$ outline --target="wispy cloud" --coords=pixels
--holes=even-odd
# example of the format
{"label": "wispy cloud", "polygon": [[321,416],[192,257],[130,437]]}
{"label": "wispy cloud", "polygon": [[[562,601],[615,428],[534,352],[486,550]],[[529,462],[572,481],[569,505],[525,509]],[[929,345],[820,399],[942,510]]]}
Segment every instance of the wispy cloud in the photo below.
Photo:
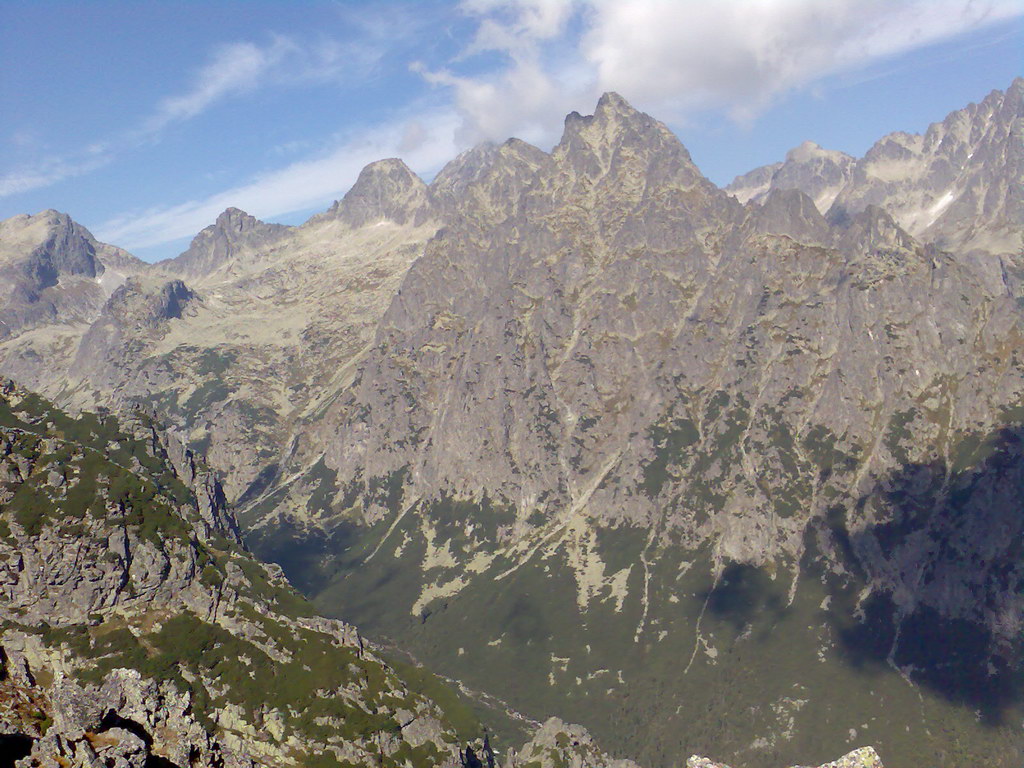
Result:
{"label": "wispy cloud", "polygon": [[72,156],[50,156],[34,164],[0,174],[0,198],[23,193],[46,187],[66,179],[84,175],[107,165],[113,158],[105,145],[94,145]]}
{"label": "wispy cloud", "polygon": [[238,42],[222,45],[212,51],[207,62],[196,71],[188,87],[180,92],[161,99],[149,113],[139,118],[134,126],[82,149],[43,158],[0,175],[0,198],[45,187],[91,172],[111,163],[120,155],[143,144],[159,141],[164,131],[171,126],[193,119],[225,100],[247,94],[267,86],[291,86],[325,82],[333,79],[363,77],[378,61],[384,49],[371,40],[343,43],[329,38],[301,42],[287,36],[275,36],[267,43]]}
{"label": "wispy cloud", "polygon": [[363,167],[372,161],[401,154],[409,166],[420,173],[430,173],[457,153],[454,137],[459,118],[453,111],[443,110],[432,114],[373,127],[340,143],[321,155],[290,164],[281,169],[258,176],[247,183],[204,198],[175,205],[119,215],[96,228],[97,238],[129,248],[145,248],[192,235],[209,224],[228,206],[239,207],[260,218],[269,219],[323,205],[324,201],[341,197],[354,181]]}
{"label": "wispy cloud", "polygon": [[217,102],[229,96],[254,90],[270,70],[282,61],[295,46],[287,38],[276,38],[270,45],[262,47],[249,42],[234,43],[222,46],[214,52],[210,60],[197,74],[191,88],[183,93],[165,98],[161,101],[152,115],[143,122],[143,130],[150,133],[158,131],[169,124],[194,118]]}
{"label": "wispy cloud", "polygon": [[141,133],[157,133],[171,124],[192,119],[223,100],[249,93],[269,85],[299,85],[322,82],[341,77],[355,78],[364,77],[384,53],[384,48],[369,40],[344,43],[326,38],[314,43],[276,34],[268,44],[260,45],[250,42],[239,42],[222,45],[213,51],[208,62],[195,74],[191,87],[181,93],[162,99],[152,114],[142,122]]}

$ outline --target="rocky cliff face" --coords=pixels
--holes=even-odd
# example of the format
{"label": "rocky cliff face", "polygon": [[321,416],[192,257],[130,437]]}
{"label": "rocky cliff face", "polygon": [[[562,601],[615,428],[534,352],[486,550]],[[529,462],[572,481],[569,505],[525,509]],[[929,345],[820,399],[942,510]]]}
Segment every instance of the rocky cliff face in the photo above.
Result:
{"label": "rocky cliff face", "polygon": [[[279,560],[320,603],[403,640],[445,671],[497,689],[528,712],[559,710],[619,739],[614,746],[659,765],[683,748],[678,732],[716,734],[733,758],[756,765],[836,750],[868,725],[896,760],[949,759],[949,741],[917,730],[922,719],[893,723],[871,721],[880,699],[899,711],[908,678],[919,685],[931,721],[945,722],[969,752],[997,762],[1020,750],[1006,730],[994,744],[971,721],[1014,717],[1022,571],[1015,544],[1022,526],[1015,504],[984,501],[1017,493],[1016,415],[1024,380],[1014,349],[1022,328],[1011,284],[992,285],[971,261],[919,241],[878,206],[827,221],[806,194],[775,190],[761,203],[740,204],[705,180],[665,127],[609,95],[591,117],[569,116],[563,139],[549,156],[480,150],[490,159],[460,177],[463,211],[450,219],[405,276],[349,391],[331,405],[320,428],[327,446],[323,469],[298,488],[339,488],[331,503],[317,502],[325,532],[311,531],[283,491],[266,499],[273,524],[251,538],[262,554]],[[724,701],[740,694],[737,668],[766,687],[741,726]],[[855,693],[839,708],[824,671],[839,673]],[[963,633],[946,663],[926,638]],[[867,662],[888,671],[871,683],[854,671]],[[386,595],[389,610],[381,613],[367,594]]]}

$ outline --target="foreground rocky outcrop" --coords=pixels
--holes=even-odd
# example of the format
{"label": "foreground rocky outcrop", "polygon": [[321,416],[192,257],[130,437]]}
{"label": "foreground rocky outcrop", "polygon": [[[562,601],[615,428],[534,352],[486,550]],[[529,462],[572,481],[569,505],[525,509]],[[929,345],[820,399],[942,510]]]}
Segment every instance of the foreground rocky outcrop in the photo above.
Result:
{"label": "foreground rocky outcrop", "polygon": [[[275,570],[258,563],[239,545],[238,532],[216,480],[191,453],[142,413],[126,420],[88,415],[73,419],[34,395],[6,382],[0,392],[0,749],[23,759],[17,765],[144,766],[362,765],[455,764],[460,737],[443,708],[410,687],[364,643],[352,626],[318,617]],[[458,710],[468,727],[474,728],[474,717]]]}
{"label": "foreground rocky outcrop", "polygon": [[[873,748],[865,747],[856,750],[836,760],[818,766],[818,768],[883,768],[881,760]],[[687,768],[730,768],[723,764],[714,762],[706,758],[694,756],[687,761]],[[807,766],[795,766],[792,768],[810,768]]]}
{"label": "foreground rocky outcrop", "polygon": [[612,758],[602,751],[588,731],[580,726],[566,723],[554,717],[544,722],[535,732],[530,740],[520,750],[510,753],[505,768],[640,768],[633,760]]}

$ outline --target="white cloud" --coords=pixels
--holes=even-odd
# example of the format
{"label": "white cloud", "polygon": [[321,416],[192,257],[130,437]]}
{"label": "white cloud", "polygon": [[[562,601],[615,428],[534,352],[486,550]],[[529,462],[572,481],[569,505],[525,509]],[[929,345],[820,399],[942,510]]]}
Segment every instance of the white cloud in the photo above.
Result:
{"label": "white cloud", "polygon": [[477,54],[494,51],[507,54],[507,67],[481,75],[460,75],[450,69],[429,70],[423,67],[416,67],[428,83],[452,88],[456,108],[465,118],[458,135],[461,144],[471,144],[484,140],[503,140],[513,135],[542,145],[550,140],[553,116],[564,115],[567,105],[583,105],[579,97],[583,93],[588,101],[591,89],[584,86],[592,78],[569,57],[567,61],[547,50],[553,47],[564,48],[566,27],[583,4],[578,0],[464,0],[460,10],[476,19],[478,26],[473,40],[452,63],[456,65]]}
{"label": "white cloud", "polygon": [[572,103],[571,94],[552,79],[537,57],[529,53],[519,53],[508,68],[495,77],[463,77],[446,70],[422,73],[429,83],[452,87],[456,107],[464,119],[458,133],[459,144],[471,145],[483,140],[503,140],[513,135],[530,142],[545,143],[550,137],[553,116],[564,114],[567,103]]}
{"label": "white cloud", "polygon": [[507,51],[532,48],[536,41],[552,39],[560,35],[574,12],[580,4],[580,0],[466,0],[460,5],[464,13],[479,17],[479,25],[475,38],[467,51],[474,52],[494,50]]}
{"label": "white cloud", "polygon": [[593,66],[599,90],[619,90],[638,101],[682,109],[724,107],[739,119],[751,119],[779,97],[834,74],[861,68],[877,61],[967,32],[989,23],[1024,13],[1020,0],[802,0],[734,0],[724,3],[670,0],[594,0],[591,22],[581,41],[581,55]]}
{"label": "white cloud", "polygon": [[141,134],[154,134],[173,123],[192,119],[224,99],[252,92],[269,84],[298,84],[324,81],[344,75],[352,76],[363,74],[382,56],[383,49],[372,43],[343,44],[326,38],[315,44],[301,43],[289,37],[277,35],[267,44],[262,46],[249,42],[240,42],[223,45],[214,50],[209,60],[194,76],[191,87],[184,92],[161,100],[156,109],[142,124]]}
{"label": "white cloud", "polygon": [[722,0],[465,0],[462,10],[479,20],[478,33],[463,55],[469,57],[486,50],[506,53],[505,63],[496,69],[466,75],[447,70],[423,72],[429,82],[450,87],[465,122],[461,135],[495,140],[514,135],[543,143],[554,140],[567,107],[592,106],[600,92],[614,89],[638,105],[672,121],[700,109],[725,109],[736,121],[749,121],[790,92],[818,85],[827,76],[860,70],[881,60],[1024,14],[1023,0]]}
{"label": "white cloud", "polygon": [[[400,147],[406,149],[403,159],[414,170],[421,173],[433,172],[458,152],[453,138],[459,119],[452,111],[441,111],[433,114],[374,127],[344,142],[322,156],[293,163],[281,169],[264,174],[247,183],[199,200],[117,216],[96,228],[96,236],[106,242],[112,242],[129,249],[149,247],[192,235],[215,220],[218,214],[228,207],[238,207],[260,218],[269,219],[316,207],[325,207],[330,200],[341,197],[354,182],[360,170],[367,164],[379,159],[398,155]],[[409,136],[414,135],[417,139],[410,145]]]}
{"label": "white cloud", "polygon": [[258,86],[268,70],[278,64],[294,48],[294,44],[284,38],[277,38],[268,47],[261,47],[249,42],[235,43],[223,46],[215,51],[210,61],[198,72],[190,89],[184,93],[163,99],[159,104],[155,112],[144,124],[145,131],[157,131],[171,123],[186,120],[197,116],[214,103],[228,96],[252,91]]}

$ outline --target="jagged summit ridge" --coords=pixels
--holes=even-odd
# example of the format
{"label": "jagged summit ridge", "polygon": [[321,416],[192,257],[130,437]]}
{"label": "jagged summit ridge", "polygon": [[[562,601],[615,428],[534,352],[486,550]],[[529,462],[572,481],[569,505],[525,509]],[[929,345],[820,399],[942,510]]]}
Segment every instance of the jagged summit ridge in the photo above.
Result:
{"label": "jagged summit ridge", "polygon": [[593,114],[585,116],[573,111],[566,117],[563,135],[551,154],[560,159],[579,176],[593,178],[604,176],[609,184],[619,168],[629,173],[646,175],[650,171],[661,177],[674,176],[680,186],[688,187],[700,184],[713,188],[694,165],[688,152],[676,136],[662,123],[633,107],[617,93],[609,92],[601,97]]}
{"label": "jagged summit ridge", "polygon": [[291,228],[283,225],[264,222],[237,208],[229,207],[218,216],[214,223],[202,230],[192,241],[188,249],[177,257],[160,262],[158,268],[180,275],[187,279],[202,279],[216,272],[237,259],[253,255],[271,246],[287,235]]}
{"label": "jagged summit ridge", "polygon": [[965,255],[1003,255],[1017,253],[1024,214],[1024,150],[1024,108],[1022,104],[1024,78],[1017,77],[1006,91],[994,90],[981,101],[954,111],[919,135],[898,131],[881,138],[859,159],[806,142],[788,153],[785,163],[762,167],[737,178],[725,189],[742,201],[762,200],[770,189],[800,189],[812,197],[823,214],[833,206],[851,216],[872,204],[885,209],[911,235]]}

